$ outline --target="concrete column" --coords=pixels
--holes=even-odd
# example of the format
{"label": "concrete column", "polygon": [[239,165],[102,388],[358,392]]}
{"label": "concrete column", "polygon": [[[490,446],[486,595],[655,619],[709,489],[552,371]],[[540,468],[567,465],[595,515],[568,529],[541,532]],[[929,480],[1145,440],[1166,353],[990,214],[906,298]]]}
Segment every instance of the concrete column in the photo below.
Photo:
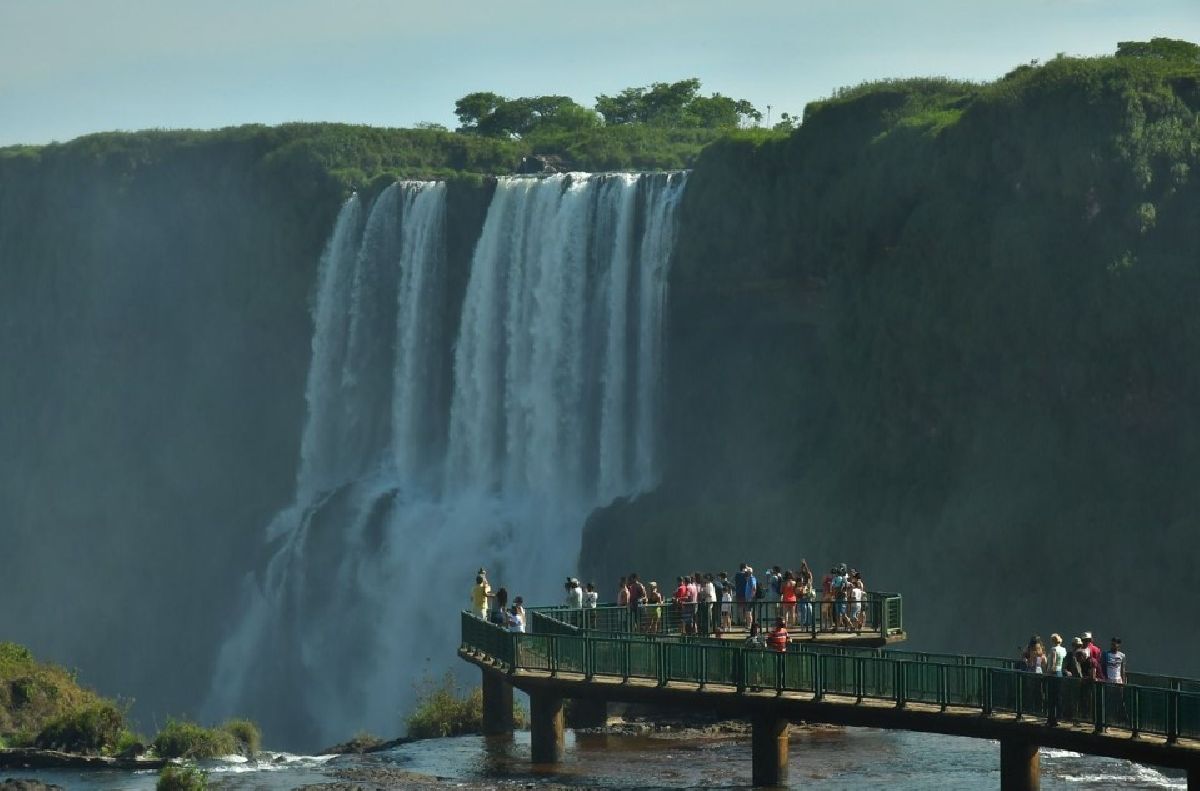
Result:
{"label": "concrete column", "polygon": [[531,719],[531,756],[534,764],[548,764],[560,762],[564,745],[564,731],[563,698],[545,693],[530,693]]}
{"label": "concrete column", "polygon": [[780,786],[786,781],[787,771],[789,738],[788,733],[788,721],[771,715],[756,715],[752,720],[752,782],[754,786]]}
{"label": "concrete column", "polygon": [[601,728],[607,724],[608,712],[608,706],[606,701],[598,699],[573,699],[568,709],[567,725],[572,728]]}
{"label": "concrete column", "polygon": [[482,727],[484,736],[509,735],[513,732],[513,688],[500,673],[482,668],[482,696],[483,718]]}
{"label": "concrete column", "polygon": [[1001,739],[1001,791],[1040,791],[1040,758],[1037,745],[1026,741],[1013,739]]}

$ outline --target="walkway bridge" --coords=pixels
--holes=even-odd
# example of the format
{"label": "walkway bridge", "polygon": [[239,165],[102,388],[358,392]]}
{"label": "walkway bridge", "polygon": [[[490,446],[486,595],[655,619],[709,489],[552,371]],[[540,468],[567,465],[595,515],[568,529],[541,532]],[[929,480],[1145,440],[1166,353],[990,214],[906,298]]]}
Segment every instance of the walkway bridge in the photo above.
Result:
{"label": "walkway bridge", "polygon": [[[906,730],[997,740],[1000,744],[1002,789],[1028,790],[1040,788],[1038,747],[1049,747],[1186,770],[1189,789],[1200,791],[1200,681],[1130,672],[1125,686],[1018,672],[1014,660],[913,652],[837,644],[827,637],[791,641],[786,653],[766,650],[725,639],[685,636],[669,632],[660,620],[657,632],[646,634],[642,617],[604,606],[595,611],[543,608],[530,610],[530,633],[513,633],[463,612],[460,657],[482,668],[485,734],[512,733],[512,688],[530,696],[533,763],[558,763],[563,751],[564,699],[571,699],[592,725],[604,723],[609,701],[701,709],[752,721],[752,782],[758,786],[779,785],[787,776],[788,723],[796,721]],[[884,621],[879,640],[903,631],[901,623]]]}

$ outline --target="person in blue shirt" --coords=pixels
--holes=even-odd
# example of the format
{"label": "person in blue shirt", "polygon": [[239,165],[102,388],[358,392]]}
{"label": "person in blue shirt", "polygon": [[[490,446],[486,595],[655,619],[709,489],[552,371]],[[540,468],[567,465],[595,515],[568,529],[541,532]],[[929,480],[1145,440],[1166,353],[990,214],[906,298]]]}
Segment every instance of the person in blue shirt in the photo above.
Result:
{"label": "person in blue shirt", "polygon": [[753,608],[757,584],[757,580],[751,567],[747,566],[745,570],[744,584],[741,592],[745,603],[744,616],[748,624],[754,622]]}

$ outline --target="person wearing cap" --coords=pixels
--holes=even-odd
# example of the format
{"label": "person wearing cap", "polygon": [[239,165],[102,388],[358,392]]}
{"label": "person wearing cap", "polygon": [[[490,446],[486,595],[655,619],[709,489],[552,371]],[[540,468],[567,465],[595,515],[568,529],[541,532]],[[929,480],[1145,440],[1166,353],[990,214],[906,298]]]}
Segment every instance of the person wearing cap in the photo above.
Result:
{"label": "person wearing cap", "polygon": [[1091,631],[1085,631],[1082,635],[1083,644],[1089,655],[1092,672],[1092,677],[1100,680],[1103,676],[1102,652],[1098,645],[1094,643]]}
{"label": "person wearing cap", "polygon": [[661,612],[664,599],[662,594],[656,581],[649,581],[647,589],[646,598],[647,624],[646,629],[649,634],[657,634],[660,628],[661,622]]}

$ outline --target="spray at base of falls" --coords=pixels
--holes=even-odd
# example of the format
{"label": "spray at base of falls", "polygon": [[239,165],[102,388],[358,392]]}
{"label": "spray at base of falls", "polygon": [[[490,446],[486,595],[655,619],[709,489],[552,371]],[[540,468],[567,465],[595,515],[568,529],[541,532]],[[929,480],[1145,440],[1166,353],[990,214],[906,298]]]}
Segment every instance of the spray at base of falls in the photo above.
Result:
{"label": "spray at base of falls", "polygon": [[284,747],[320,747],[362,730],[389,735],[401,729],[419,680],[448,666],[457,642],[458,620],[478,566],[487,567],[491,581],[532,602],[559,600],[564,576],[574,573],[584,520],[593,508],[656,485],[666,278],[674,238],[675,212],[686,181],[682,174],[567,174],[543,179],[500,178],[477,243],[456,333],[443,330],[443,310],[451,299],[446,271],[446,185],[432,182],[400,182],[383,191],[366,213],[357,195],[344,203],[321,262],[314,310],[313,352],[306,392],[308,408],[294,502],[266,528],[271,557],[265,568],[245,581],[239,620],[221,650],[206,715],[214,719],[241,713],[253,717]]}

